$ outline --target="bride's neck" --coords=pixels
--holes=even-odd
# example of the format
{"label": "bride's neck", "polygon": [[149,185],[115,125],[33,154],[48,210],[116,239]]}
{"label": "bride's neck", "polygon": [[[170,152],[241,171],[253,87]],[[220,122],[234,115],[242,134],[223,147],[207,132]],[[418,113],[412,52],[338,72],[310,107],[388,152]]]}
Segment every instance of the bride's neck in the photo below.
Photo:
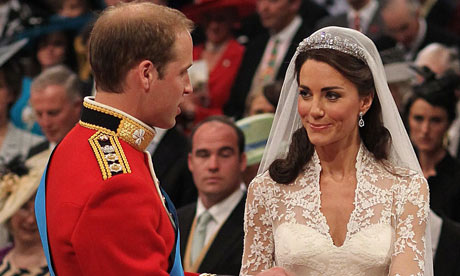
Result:
{"label": "bride's neck", "polygon": [[355,175],[356,173],[355,162],[356,164],[356,157],[358,153],[359,149],[359,143],[354,143],[348,145],[344,147],[337,148],[329,146],[327,147],[320,147],[316,148],[317,153],[321,163],[322,172],[320,173],[324,176],[329,176],[335,179],[339,180],[351,175]]}

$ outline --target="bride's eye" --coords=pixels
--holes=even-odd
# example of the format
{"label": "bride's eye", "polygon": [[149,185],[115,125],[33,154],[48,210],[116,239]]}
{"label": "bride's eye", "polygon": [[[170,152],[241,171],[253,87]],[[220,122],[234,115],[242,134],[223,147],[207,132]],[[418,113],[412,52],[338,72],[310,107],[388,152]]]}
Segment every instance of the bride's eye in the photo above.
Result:
{"label": "bride's eye", "polygon": [[336,100],[340,98],[341,97],[340,94],[339,94],[335,92],[330,91],[326,93],[326,98],[330,100]]}
{"label": "bride's eye", "polygon": [[300,89],[299,91],[299,95],[303,98],[307,98],[311,96],[311,92],[309,90],[305,89]]}

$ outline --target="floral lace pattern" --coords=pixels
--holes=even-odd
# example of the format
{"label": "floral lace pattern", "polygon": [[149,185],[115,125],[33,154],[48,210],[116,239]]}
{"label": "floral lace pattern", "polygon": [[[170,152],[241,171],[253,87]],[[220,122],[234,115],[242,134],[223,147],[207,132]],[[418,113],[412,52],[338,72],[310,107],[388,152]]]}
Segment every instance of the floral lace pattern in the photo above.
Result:
{"label": "floral lace pattern", "polygon": [[295,275],[423,275],[424,269],[425,241],[425,232],[429,211],[428,186],[423,176],[410,170],[395,167],[376,161],[368,150],[361,144],[356,161],[356,172],[357,184],[355,192],[354,207],[347,225],[347,232],[343,245],[338,247],[334,245],[326,218],[321,211],[321,193],[319,187],[321,168],[319,158],[315,153],[303,172],[293,184],[287,185],[278,184],[272,180],[267,172],[256,177],[249,187],[246,205],[244,230],[245,234],[245,245],[242,264],[241,275],[252,275],[275,266],[280,266]]}

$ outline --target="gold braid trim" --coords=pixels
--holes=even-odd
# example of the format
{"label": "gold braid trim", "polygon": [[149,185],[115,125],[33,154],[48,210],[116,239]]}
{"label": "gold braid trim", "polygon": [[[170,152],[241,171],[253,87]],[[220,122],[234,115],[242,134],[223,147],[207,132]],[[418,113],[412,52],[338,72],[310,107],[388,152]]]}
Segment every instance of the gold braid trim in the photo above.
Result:
{"label": "gold braid trim", "polygon": [[116,136],[112,134],[112,131],[108,131],[109,133],[99,130],[88,139],[89,142],[94,153],[100,168],[103,179],[105,180],[117,174],[124,173],[132,173],[130,168],[123,150]]}
{"label": "gold braid trim", "polygon": [[138,150],[145,151],[150,142],[153,140],[155,134],[152,130],[145,127],[140,123],[122,114],[106,108],[93,104],[86,102],[83,103],[86,108],[99,112],[113,116],[120,119],[120,124],[115,132],[109,129],[96,125],[80,121],[80,125],[95,130],[100,130],[115,136],[117,136]]}

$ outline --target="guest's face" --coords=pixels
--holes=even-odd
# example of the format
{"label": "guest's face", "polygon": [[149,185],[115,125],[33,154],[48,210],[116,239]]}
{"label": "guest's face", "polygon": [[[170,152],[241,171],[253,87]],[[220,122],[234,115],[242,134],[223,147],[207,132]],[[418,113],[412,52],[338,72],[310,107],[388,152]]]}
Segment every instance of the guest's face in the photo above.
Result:
{"label": "guest's face", "polygon": [[409,116],[408,120],[411,140],[420,152],[435,153],[443,148],[443,139],[450,125],[447,113],[444,108],[432,105],[423,99],[418,98],[414,102],[409,111]]}
{"label": "guest's face", "polygon": [[81,101],[77,100],[71,100],[67,95],[67,93],[64,87],[59,85],[49,85],[42,91],[31,91],[30,100],[32,108],[33,107],[37,121],[49,142],[60,142],[70,130],[79,120],[81,109]]}
{"label": "guest's face", "polygon": [[87,11],[87,5],[86,0],[66,0],[62,2],[62,6],[58,13],[60,16],[72,18],[77,17],[83,14]]}
{"label": "guest's face", "polygon": [[225,198],[238,188],[242,180],[242,173],[246,167],[246,158],[243,152],[240,156],[238,145],[238,140],[236,132],[232,127],[221,122],[211,121],[200,126],[194,134],[192,140],[192,151],[189,155],[188,160],[188,165],[191,172],[200,197],[211,199],[215,202],[218,202]]}
{"label": "guest's face", "polygon": [[386,9],[382,13],[382,17],[385,24],[386,32],[397,41],[407,47],[411,47],[411,45],[415,42],[418,32],[419,28],[418,17],[414,12],[410,11],[408,6],[405,2],[407,1],[399,1],[399,3],[396,3],[394,7]]}
{"label": "guest's face", "polygon": [[11,218],[9,224],[11,233],[13,237],[15,243],[19,242],[23,243],[32,244],[40,243],[40,238],[35,217],[34,206],[34,197],[33,197],[23,205]]}
{"label": "guest's face", "polygon": [[344,147],[359,140],[358,123],[358,115],[360,111],[365,113],[372,102],[370,97],[360,98],[356,86],[335,69],[326,63],[313,60],[307,60],[301,68],[299,76],[299,83],[298,110],[303,125],[306,130],[311,143],[317,147],[330,146],[335,145],[340,147]]}
{"label": "guest's face", "polygon": [[207,40],[215,44],[219,44],[226,41],[232,37],[232,27],[233,23],[231,11],[232,10],[220,9],[206,15],[205,24],[205,28]]}
{"label": "guest's face", "polygon": [[44,69],[64,62],[66,53],[67,39],[64,33],[60,32],[56,32],[48,35],[39,42],[37,54],[37,58],[43,70]]}
{"label": "guest's face", "polygon": [[280,31],[290,23],[292,19],[297,13],[300,6],[300,0],[257,0],[256,5],[256,9],[260,19],[262,25],[271,31],[278,32]]}
{"label": "guest's face", "polygon": [[262,93],[261,93],[256,96],[255,97],[252,101],[249,108],[249,116],[254,115],[266,113],[275,113],[275,107],[269,102],[268,101]]}

